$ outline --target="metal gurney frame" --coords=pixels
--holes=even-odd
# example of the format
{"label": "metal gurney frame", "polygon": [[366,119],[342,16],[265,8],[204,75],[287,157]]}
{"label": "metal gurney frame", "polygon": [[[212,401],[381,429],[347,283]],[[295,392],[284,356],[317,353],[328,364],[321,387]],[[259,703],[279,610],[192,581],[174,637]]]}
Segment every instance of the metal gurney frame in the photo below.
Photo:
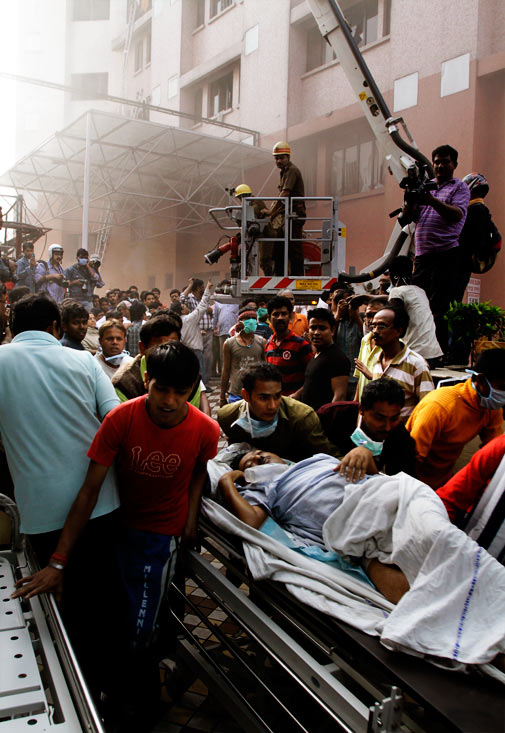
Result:
{"label": "metal gurney frame", "polygon": [[0,733],[19,733],[23,731],[52,731],[64,733],[103,733],[103,728],[69,641],[53,596],[41,595],[29,600],[11,599],[17,570],[21,575],[28,575],[37,568],[34,556],[19,534],[19,518],[16,505],[6,497],[0,494],[0,508],[10,516],[12,529],[11,547],[0,551]]}
{"label": "metal gurney frame", "polygon": [[[179,653],[246,730],[257,731],[386,731],[403,730],[436,732],[461,731],[485,733],[505,728],[505,694],[501,684],[476,672],[466,674],[440,669],[415,656],[387,651],[377,639],[299,603],[281,584],[268,581],[255,582],[249,577],[238,539],[223,532],[204,519],[200,520],[202,547],[227,568],[226,576],[202,555],[192,551],[187,558],[186,573],[242,630],[231,638],[210,622],[200,608],[190,602],[191,611],[208,624],[216,642],[203,644],[178,620],[180,630]],[[273,668],[284,681],[277,690]],[[251,695],[252,688],[260,690]]]}

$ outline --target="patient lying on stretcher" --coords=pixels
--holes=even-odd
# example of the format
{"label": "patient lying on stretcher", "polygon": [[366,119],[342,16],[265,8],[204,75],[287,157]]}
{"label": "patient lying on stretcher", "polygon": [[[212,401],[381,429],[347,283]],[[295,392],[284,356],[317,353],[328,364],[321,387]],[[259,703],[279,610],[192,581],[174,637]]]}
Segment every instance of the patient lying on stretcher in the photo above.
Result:
{"label": "patient lying on stretcher", "polygon": [[[323,533],[323,523],[343,501],[347,478],[339,472],[340,460],[321,453],[291,466],[276,454],[254,450],[237,457],[235,464],[238,468],[225,474],[220,478],[218,486],[222,501],[228,510],[249,526],[259,529],[269,516],[281,525],[300,545],[317,545],[324,548]],[[374,558],[365,563],[366,572],[379,591],[391,602],[397,603],[410,587],[405,576],[397,567],[382,564]]]}

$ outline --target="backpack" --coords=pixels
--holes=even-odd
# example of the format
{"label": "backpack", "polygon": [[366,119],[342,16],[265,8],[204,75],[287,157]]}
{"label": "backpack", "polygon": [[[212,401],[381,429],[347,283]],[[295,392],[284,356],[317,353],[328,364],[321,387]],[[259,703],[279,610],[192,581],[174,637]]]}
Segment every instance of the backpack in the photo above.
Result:
{"label": "backpack", "polygon": [[473,273],[482,274],[490,270],[495,263],[499,251],[501,247],[501,236],[497,228],[492,219],[491,214],[481,198],[477,198],[469,201],[467,218],[472,219],[475,211],[475,224],[472,228],[471,251],[471,269]]}

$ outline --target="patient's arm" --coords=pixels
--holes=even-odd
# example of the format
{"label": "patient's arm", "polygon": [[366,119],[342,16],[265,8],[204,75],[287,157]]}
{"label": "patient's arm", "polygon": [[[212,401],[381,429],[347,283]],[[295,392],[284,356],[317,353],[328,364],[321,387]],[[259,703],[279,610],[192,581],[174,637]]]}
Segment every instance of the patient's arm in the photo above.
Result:
{"label": "patient's arm", "polygon": [[369,577],[376,587],[384,596],[388,600],[392,603],[397,604],[405,593],[409,590],[410,586],[405,576],[401,570],[395,566],[390,565],[386,565],[375,559],[371,559],[366,570]]}
{"label": "patient's arm", "polygon": [[261,507],[251,505],[241,496],[235,487],[234,482],[244,478],[243,472],[235,470],[225,474],[219,479],[218,487],[225,506],[228,510],[242,521],[250,526],[259,529],[267,517],[267,513]]}

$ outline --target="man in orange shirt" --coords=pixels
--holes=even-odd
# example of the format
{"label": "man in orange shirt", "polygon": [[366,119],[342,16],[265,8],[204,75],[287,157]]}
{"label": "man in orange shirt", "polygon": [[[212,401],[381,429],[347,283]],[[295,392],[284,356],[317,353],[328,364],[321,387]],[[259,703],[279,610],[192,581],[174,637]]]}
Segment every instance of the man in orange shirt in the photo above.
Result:
{"label": "man in orange shirt", "polygon": [[505,405],[505,350],[492,349],[482,353],[477,360],[472,378],[463,383],[435,390],[427,394],[414,409],[406,425],[416,443],[418,479],[435,489],[447,482],[451,476],[454,465],[466,443],[479,434],[483,445],[503,433],[503,413],[502,409]]}
{"label": "man in orange shirt", "polygon": [[293,305],[293,309],[290,320],[289,325],[290,330],[302,338],[307,338],[308,332],[308,321],[306,315],[295,312],[294,308],[295,306],[295,300],[293,292],[288,289],[281,291],[280,295],[289,299]]}

